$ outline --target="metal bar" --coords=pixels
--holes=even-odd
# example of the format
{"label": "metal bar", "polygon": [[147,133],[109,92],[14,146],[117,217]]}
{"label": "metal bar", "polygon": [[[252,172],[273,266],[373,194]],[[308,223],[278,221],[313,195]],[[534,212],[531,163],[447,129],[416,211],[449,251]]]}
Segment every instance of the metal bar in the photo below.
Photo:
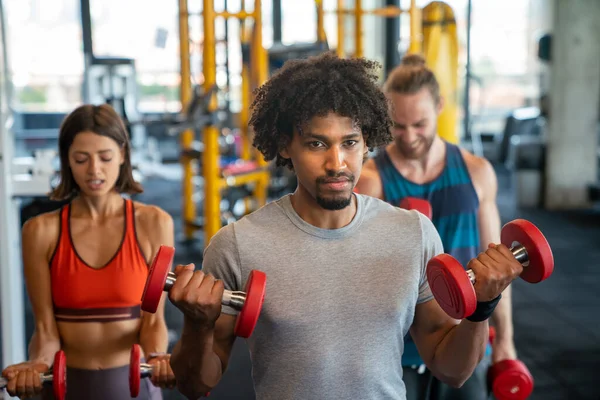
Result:
{"label": "metal bar", "polygon": [[336,53],[339,58],[344,57],[345,53],[345,29],[344,25],[345,21],[344,6],[344,0],[337,0],[337,44]]}
{"label": "metal bar", "polygon": [[229,12],[226,11],[222,12],[215,12],[213,17],[234,18],[245,19],[250,18],[254,18],[255,16],[253,12],[251,12],[241,11],[236,13],[234,12]]}
{"label": "metal bar", "polygon": [[[204,246],[207,246],[210,240],[217,232],[221,228],[220,207],[220,191],[218,185],[219,163],[219,149],[218,140],[219,132],[216,126],[211,124],[205,127],[203,134],[203,140],[205,145],[202,170],[204,178],[205,200],[204,212],[205,222],[204,233],[205,237]],[[216,14],[214,10],[214,5],[212,0],[203,0],[203,28],[204,32],[203,53],[204,90],[207,94],[216,83],[215,26],[215,20]],[[209,112],[215,112],[217,108],[216,96],[213,93],[208,109]]]}
{"label": "metal bar", "polygon": [[[231,93],[230,86],[230,74],[229,59],[230,61],[229,52],[229,45],[228,47],[229,39],[229,19],[225,19],[224,24],[225,33],[224,37],[225,51],[225,68],[226,84],[225,82],[227,93]],[[226,110],[230,113],[230,94],[226,98]],[[226,12],[228,9],[228,0],[224,0],[224,8]]]}
{"label": "metal bar", "polygon": [[362,7],[362,0],[355,0],[355,52],[354,57],[363,57],[364,55],[362,39],[362,14],[363,16]]}
{"label": "metal bar", "polygon": [[330,10],[323,12],[326,14],[333,13],[338,14],[349,15],[353,15],[355,14],[355,10],[350,8],[344,8],[343,6],[343,0],[342,1],[342,3],[339,3],[338,1],[338,5],[341,4],[342,4],[340,7],[335,10]]}
{"label": "metal bar", "polygon": [[273,43],[281,43],[282,39],[282,15],[281,0],[272,0],[272,15],[273,37]]}
{"label": "metal bar", "polygon": [[409,12],[410,14],[410,38],[409,53],[422,53],[422,38],[421,13],[419,9],[416,4],[416,0],[411,0],[411,4]]}
{"label": "metal bar", "polygon": [[[262,0],[255,0],[254,5],[255,17],[254,34],[252,46],[252,52],[254,61],[253,66],[257,72],[256,79],[257,77],[256,86],[260,86],[266,82],[268,78],[269,72],[268,55],[266,50],[263,45],[262,34]],[[269,177],[267,173],[266,175],[257,181],[255,186],[253,195],[257,202],[258,207],[265,205],[267,198],[267,192],[269,181]],[[261,153],[255,149],[255,154],[259,167],[266,167],[267,163]]]}
{"label": "metal bar", "polygon": [[[400,39],[400,18],[387,18],[385,21],[385,66],[386,76],[398,65],[400,64],[400,56],[398,48],[398,43]],[[391,6],[399,6],[400,0],[386,0],[386,5]]]}
{"label": "metal bar", "polygon": [[324,15],[323,0],[315,0],[317,15],[317,42],[322,43],[326,42],[326,34],[324,26]]}
{"label": "metal bar", "polygon": [[257,73],[256,77],[257,79],[256,85],[259,86],[267,81],[269,72],[268,69],[268,55],[263,45],[262,26],[262,0],[255,0],[254,7],[255,5],[254,36],[254,41],[252,44],[253,52],[256,57],[256,63],[255,65]]}
{"label": "metal bar", "polygon": [[363,14],[392,18],[397,17],[406,12],[399,7],[394,5],[387,5],[389,6],[363,11]]}
{"label": "metal bar", "polygon": [[[402,10],[400,7],[392,5],[378,8],[368,9],[369,10],[362,9],[358,12],[362,15],[371,15],[389,17],[395,17],[410,11]],[[333,13],[337,14],[340,13],[346,15],[354,15],[357,13],[357,9],[346,8],[339,8],[341,9],[324,11],[324,14],[328,14]]]}
{"label": "metal bar", "polygon": [[[249,134],[249,114],[251,90],[251,77],[250,68],[252,55],[249,50],[242,55],[241,86],[241,99],[242,105],[239,116],[240,122],[241,149],[240,154],[240,158],[245,161],[251,160],[251,148]],[[245,20],[239,20],[240,24],[240,43],[248,49],[250,39],[249,39]],[[244,213],[247,214],[250,210],[250,199],[244,198]],[[279,9],[279,38],[281,41],[281,9]],[[241,0],[241,10],[245,9],[245,0]],[[274,14],[274,27],[277,26],[276,16]],[[273,6],[276,7],[276,2],[279,1],[279,8],[281,5],[279,0],[275,0]],[[274,13],[277,13],[274,8]]]}
{"label": "metal bar", "polygon": [[[189,26],[187,0],[179,0],[179,25],[180,47],[180,98],[182,109],[184,111],[191,100],[191,77],[189,55]],[[182,165],[183,175],[182,202],[183,200],[183,220],[192,220],[196,218],[196,207],[193,198],[194,191],[192,161],[189,157],[182,157],[180,161]],[[192,149],[194,134],[193,130],[189,129],[183,132],[180,136],[180,145],[183,152]],[[185,236],[188,240],[193,238],[194,228],[184,225],[184,232]]]}
{"label": "metal bar", "polygon": [[21,249],[19,216],[20,205],[18,199],[13,198],[12,178],[11,176],[14,153],[14,139],[8,130],[10,83],[7,56],[6,21],[3,4],[0,0],[0,17],[1,31],[0,43],[2,47],[0,67],[0,205],[0,249],[0,323],[2,347],[2,369],[10,365],[26,361],[24,289]]}
{"label": "metal bar", "polygon": [[225,178],[221,178],[219,181],[219,188],[226,188],[239,186],[244,185],[250,183],[257,183],[264,180],[270,176],[267,170],[258,170],[260,171],[251,172],[232,176]]}
{"label": "metal bar", "polygon": [[92,28],[90,6],[90,0],[80,0],[81,24],[82,32],[83,52],[84,56],[88,55],[93,57],[93,51]]}
{"label": "metal bar", "polygon": [[[248,126],[251,88],[250,81],[250,61],[247,56],[246,58],[242,60],[241,83],[241,101],[242,105],[239,116],[240,122],[241,150],[240,157],[246,161],[250,160],[250,148]],[[241,34],[241,40],[242,45],[248,45],[248,40],[244,24],[240,20],[241,26],[240,30]]]}
{"label": "metal bar", "polygon": [[91,96],[89,70],[94,61],[92,33],[90,9],[90,0],[80,0],[81,27],[82,31],[83,52],[84,66],[84,72],[82,78],[82,100],[86,103],[91,101]]}
{"label": "metal bar", "polygon": [[468,0],[467,8],[466,47],[466,64],[465,69],[466,73],[464,99],[464,116],[463,120],[464,126],[464,130],[463,135],[466,140],[471,140],[470,117],[470,91],[471,69],[471,25],[472,5],[472,1]]}

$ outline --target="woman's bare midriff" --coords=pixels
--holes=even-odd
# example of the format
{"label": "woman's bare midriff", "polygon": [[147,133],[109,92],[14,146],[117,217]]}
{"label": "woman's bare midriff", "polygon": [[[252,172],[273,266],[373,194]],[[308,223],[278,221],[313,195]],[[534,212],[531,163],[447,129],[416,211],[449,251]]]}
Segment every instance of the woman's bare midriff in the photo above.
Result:
{"label": "woman's bare midriff", "polygon": [[138,336],[140,331],[141,319],[123,321],[107,322],[102,323],[96,322],[85,323],[77,322],[57,322],[61,340],[61,346],[65,353],[68,366],[73,368],[90,369],[94,370],[118,367],[129,365],[131,345],[139,342]]}

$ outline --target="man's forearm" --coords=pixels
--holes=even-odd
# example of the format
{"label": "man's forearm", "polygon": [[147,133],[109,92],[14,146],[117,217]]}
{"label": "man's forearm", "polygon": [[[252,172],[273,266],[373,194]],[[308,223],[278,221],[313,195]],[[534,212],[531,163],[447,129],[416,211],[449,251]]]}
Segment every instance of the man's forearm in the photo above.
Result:
{"label": "man's forearm", "polygon": [[461,323],[453,327],[446,335],[435,351],[432,370],[437,377],[448,384],[457,387],[461,386],[472,374],[475,368],[484,356],[486,344],[489,336],[489,325],[485,322],[474,322],[464,319]]}
{"label": "man's forearm", "polygon": [[220,359],[213,349],[214,339],[214,328],[199,327],[185,320],[180,340],[176,343],[171,356],[170,363],[177,382],[177,389],[189,399],[197,399],[204,395],[217,385],[222,376],[222,364]]}
{"label": "man's forearm", "polygon": [[500,341],[508,340],[512,341],[513,339],[512,305],[512,288],[510,284],[502,293],[502,297],[494,311],[491,317],[496,330],[496,339]]}

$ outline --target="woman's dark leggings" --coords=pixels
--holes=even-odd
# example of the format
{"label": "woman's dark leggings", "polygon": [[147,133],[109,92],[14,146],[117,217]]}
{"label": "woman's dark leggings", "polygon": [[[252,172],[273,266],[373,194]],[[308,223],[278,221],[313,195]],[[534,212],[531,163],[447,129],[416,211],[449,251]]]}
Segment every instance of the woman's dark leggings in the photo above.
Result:
{"label": "woman's dark leggings", "polygon": [[[135,398],[130,397],[129,380],[129,366],[122,367],[113,368],[102,370],[94,370],[80,369],[67,367],[67,383],[66,400],[129,400],[133,399],[142,400],[163,400],[161,389],[154,386],[148,378],[141,379],[139,396]],[[55,400],[53,394],[51,385],[45,385],[42,397],[43,400]]]}

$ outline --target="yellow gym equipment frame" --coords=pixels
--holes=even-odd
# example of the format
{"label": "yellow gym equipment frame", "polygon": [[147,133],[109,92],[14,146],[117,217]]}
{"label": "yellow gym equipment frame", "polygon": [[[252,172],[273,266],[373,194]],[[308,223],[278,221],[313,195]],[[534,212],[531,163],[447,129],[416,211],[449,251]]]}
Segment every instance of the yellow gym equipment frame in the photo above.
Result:
{"label": "yellow gym equipment frame", "polygon": [[351,56],[358,57],[364,57],[363,34],[363,28],[362,19],[364,15],[371,15],[390,18],[398,17],[404,13],[410,13],[410,29],[411,27],[409,53],[420,53],[422,50],[422,39],[420,10],[416,5],[416,0],[411,0],[411,5],[409,10],[404,10],[395,6],[389,6],[367,10],[363,9],[362,4],[362,0],[355,0],[355,4],[354,9],[344,8],[344,0],[337,0],[337,6],[335,12],[337,15],[337,29],[338,35],[337,54],[340,58],[345,56],[345,28],[344,24],[346,15],[354,15],[355,52]]}
{"label": "yellow gym equipment frame", "polygon": [[[220,206],[222,189],[251,183],[255,185],[253,195],[259,208],[266,203],[268,183],[270,178],[266,160],[255,150],[257,169],[252,171],[230,176],[222,176],[219,166],[218,128],[211,123],[203,128],[203,137],[204,149],[202,159],[202,170],[204,181],[204,220],[202,226],[195,223],[196,209],[193,198],[194,190],[192,160],[184,156],[181,160],[183,171],[183,206],[184,232],[187,239],[192,239],[195,230],[204,229],[204,246],[208,245],[212,237],[222,227]],[[242,159],[248,162],[251,158],[250,142],[248,128],[248,111],[250,103],[250,90],[264,83],[268,76],[268,64],[267,53],[262,44],[262,13],[261,0],[254,0],[254,10],[250,12],[245,11],[245,5],[243,0],[241,11],[237,13],[223,12],[215,12],[213,0],[203,0],[202,18],[203,22],[203,83],[204,93],[209,93],[216,82],[216,52],[215,21],[216,17],[229,18],[237,18],[243,21],[250,18],[255,22],[251,40],[251,67],[243,66],[242,82],[242,113],[240,120],[242,143]],[[189,103],[191,99],[189,52],[189,14],[186,0],[179,0],[179,20],[181,79],[181,102],[183,106]],[[187,130],[181,136],[180,142],[183,152],[191,148],[194,135],[193,131]],[[214,113],[217,109],[216,94],[213,93],[207,110]]]}
{"label": "yellow gym equipment frame", "polygon": [[352,56],[357,57],[364,57],[364,48],[362,38],[363,28],[362,19],[363,15],[371,15],[390,18],[396,18],[405,13],[410,14],[410,41],[408,53],[414,53],[423,54],[427,64],[435,74],[440,85],[440,93],[446,102],[438,120],[438,134],[444,139],[452,143],[458,143],[457,126],[458,98],[458,43],[455,18],[452,8],[444,2],[434,0],[422,9],[417,8],[416,0],[411,0],[410,9],[404,10],[395,6],[389,6],[368,10],[363,9],[361,0],[355,0],[354,9],[344,8],[344,0],[337,0],[337,8],[333,13],[337,14],[337,23],[338,41],[336,53],[340,57],[345,57],[345,33],[344,24],[346,16],[351,14],[354,18],[355,50]]}
{"label": "yellow gym equipment frame", "polygon": [[423,8],[422,12],[423,52],[427,64],[435,74],[440,86],[440,94],[445,100],[443,109],[438,118],[438,132],[439,136],[451,143],[458,144],[459,140],[457,131],[458,113],[459,108],[458,101],[458,41],[455,16],[451,6],[441,1],[433,1]]}

